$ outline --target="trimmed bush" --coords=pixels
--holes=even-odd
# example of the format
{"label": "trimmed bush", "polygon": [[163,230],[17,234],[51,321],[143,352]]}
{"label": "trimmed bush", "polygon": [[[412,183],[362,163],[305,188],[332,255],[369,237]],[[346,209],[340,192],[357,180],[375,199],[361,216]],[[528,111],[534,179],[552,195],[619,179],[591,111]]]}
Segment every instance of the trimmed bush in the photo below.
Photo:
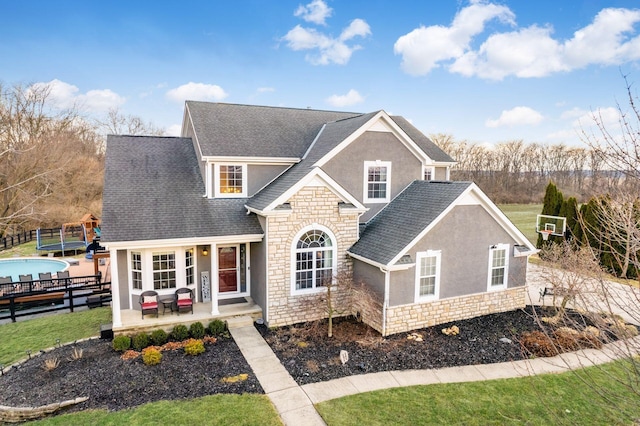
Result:
{"label": "trimmed bush", "polygon": [[148,334],[143,332],[142,332],[135,335],[132,340],[132,346],[134,350],[140,351],[150,345],[150,338]]}
{"label": "trimmed bush", "polygon": [[532,331],[530,332],[525,332],[520,336],[519,340],[523,348],[529,353],[534,356],[547,357],[558,355],[558,351],[554,344],[553,340],[545,334],[539,331]]}
{"label": "trimmed bush", "polygon": [[187,339],[189,336],[189,332],[188,328],[184,325],[183,324],[179,324],[174,327],[171,333],[172,340],[173,339],[177,341],[181,341]]}
{"label": "trimmed bush", "polygon": [[203,338],[205,334],[205,330],[204,326],[201,322],[197,322],[192,324],[189,328],[189,331],[192,338],[197,339],[201,339]]}
{"label": "trimmed bush", "polygon": [[162,353],[157,347],[153,346],[149,346],[142,351],[142,358],[145,365],[156,365],[160,363],[162,358]]}
{"label": "trimmed bush", "polygon": [[203,341],[199,339],[190,339],[185,342],[184,350],[186,354],[194,356],[205,352],[205,349]]}
{"label": "trimmed bush", "polygon": [[128,336],[123,335],[119,335],[114,338],[112,342],[112,346],[114,350],[120,352],[124,352],[129,349],[131,348],[131,338]]}
{"label": "trimmed bush", "polygon": [[160,329],[156,330],[154,330],[151,334],[150,338],[153,345],[157,346],[161,346],[165,344],[167,342],[168,338],[167,334],[164,330]]}
{"label": "trimmed bush", "polygon": [[224,333],[226,329],[226,325],[225,322],[219,319],[215,319],[211,321],[210,322],[208,326],[209,332],[212,336],[216,336]]}

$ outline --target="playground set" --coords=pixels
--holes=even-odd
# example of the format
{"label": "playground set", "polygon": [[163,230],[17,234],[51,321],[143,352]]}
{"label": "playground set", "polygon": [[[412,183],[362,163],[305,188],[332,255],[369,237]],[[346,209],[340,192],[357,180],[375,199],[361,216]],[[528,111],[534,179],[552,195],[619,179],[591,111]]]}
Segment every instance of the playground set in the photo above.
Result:
{"label": "playground set", "polygon": [[64,257],[65,251],[75,251],[82,250],[89,251],[89,246],[95,247],[100,238],[100,220],[91,214],[85,214],[80,221],[63,224],[57,236],[53,237],[45,238],[42,234],[40,229],[37,230],[37,244],[36,249],[39,251],[62,252]]}

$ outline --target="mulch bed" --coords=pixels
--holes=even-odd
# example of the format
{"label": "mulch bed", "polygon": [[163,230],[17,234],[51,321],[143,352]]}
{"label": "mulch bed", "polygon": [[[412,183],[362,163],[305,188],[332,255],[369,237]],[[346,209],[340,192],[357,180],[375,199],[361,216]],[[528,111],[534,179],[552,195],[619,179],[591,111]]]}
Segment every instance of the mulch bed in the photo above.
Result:
{"label": "mulch bed", "polygon": [[[513,361],[527,358],[531,355],[522,348],[517,338],[524,332],[540,330],[550,334],[553,328],[540,325],[540,315],[554,315],[552,309],[538,307],[535,314],[531,306],[526,309],[484,316],[421,329],[408,333],[401,333],[384,338],[366,325],[351,318],[334,319],[333,338],[327,337],[327,321],[320,321],[272,329],[262,325],[255,326],[299,385],[329,380],[352,375],[395,370],[426,369]],[[459,329],[459,335],[444,335],[441,330],[456,325]],[[349,361],[343,365],[340,359],[340,350],[347,350]],[[578,314],[569,314],[574,316],[572,324],[587,321]]]}
{"label": "mulch bed", "polygon": [[[87,401],[65,410],[64,412],[103,408],[110,410],[118,410],[136,406],[153,401],[191,398],[220,393],[234,394],[251,393],[264,393],[258,381],[232,338],[221,337],[215,344],[205,346],[205,353],[195,356],[184,355],[183,350],[163,351],[161,364],[153,366],[145,366],[140,357],[133,360],[122,360],[119,353],[113,351],[110,341],[92,340],[79,343],[75,346],[83,350],[82,359],[71,360],[73,346],[65,346],[35,357],[8,372],[0,378],[0,405],[19,406],[39,406],[85,396],[90,397]],[[234,383],[223,383],[222,378],[236,376],[243,373],[250,375],[247,380]],[[60,361],[59,366],[51,371],[43,370],[44,361],[55,357]]]}

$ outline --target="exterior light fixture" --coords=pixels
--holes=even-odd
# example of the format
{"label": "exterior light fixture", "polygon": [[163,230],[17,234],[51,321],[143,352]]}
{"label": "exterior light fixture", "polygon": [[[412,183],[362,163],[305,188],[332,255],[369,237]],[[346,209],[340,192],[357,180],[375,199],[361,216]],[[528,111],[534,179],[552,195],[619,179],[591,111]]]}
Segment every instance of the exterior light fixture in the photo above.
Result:
{"label": "exterior light fixture", "polygon": [[208,249],[206,248],[205,247],[202,251],[203,256],[208,256]]}

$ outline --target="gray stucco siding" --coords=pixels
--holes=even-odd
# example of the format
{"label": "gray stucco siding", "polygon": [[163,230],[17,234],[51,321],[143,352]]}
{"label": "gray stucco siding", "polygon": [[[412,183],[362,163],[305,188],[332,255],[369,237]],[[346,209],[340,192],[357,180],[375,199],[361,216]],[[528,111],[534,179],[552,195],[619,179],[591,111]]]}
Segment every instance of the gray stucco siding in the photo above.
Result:
{"label": "gray stucco siding", "polygon": [[355,284],[364,283],[372,290],[382,298],[383,298],[385,286],[385,275],[379,268],[354,258],[353,261],[353,280]]}
{"label": "gray stucco siding", "polygon": [[265,256],[266,244],[262,242],[250,244],[250,259],[251,283],[250,287],[251,291],[251,296],[255,303],[262,307],[264,311],[267,306],[266,283],[266,261]]}
{"label": "gray stucco siding", "polygon": [[[526,258],[513,258],[513,246],[515,242],[501,226],[480,206],[469,205],[456,207],[431,230],[425,237],[409,250],[410,257],[415,260],[418,252],[433,250],[441,250],[441,266],[439,298],[441,299],[486,292],[488,283],[490,245],[497,244],[509,244],[508,254],[509,258],[508,288],[525,285]],[[390,293],[389,298],[390,306],[396,306],[415,302],[415,266],[408,270],[391,272],[390,281]]]}
{"label": "gray stucco siding", "polygon": [[128,263],[127,250],[117,250],[117,259],[118,269],[117,273],[118,279],[118,284],[120,304],[120,309],[133,309],[129,304],[130,299],[129,296],[129,280]]}
{"label": "gray stucco siding", "polygon": [[438,180],[443,181],[447,180],[446,171],[446,167],[435,167],[434,180]]}
{"label": "gray stucco siding", "polygon": [[[359,137],[323,166],[323,170],[351,194],[361,202],[363,202],[364,179],[364,162],[378,160],[391,162],[391,177],[390,199],[392,199],[413,181],[422,178],[422,164],[392,133],[369,131]],[[364,205],[371,209],[361,216],[361,221],[367,221],[387,203],[368,203]]]}
{"label": "gray stucco siding", "polygon": [[248,196],[251,197],[257,192],[285,171],[290,166],[284,165],[247,165],[248,192]]}

